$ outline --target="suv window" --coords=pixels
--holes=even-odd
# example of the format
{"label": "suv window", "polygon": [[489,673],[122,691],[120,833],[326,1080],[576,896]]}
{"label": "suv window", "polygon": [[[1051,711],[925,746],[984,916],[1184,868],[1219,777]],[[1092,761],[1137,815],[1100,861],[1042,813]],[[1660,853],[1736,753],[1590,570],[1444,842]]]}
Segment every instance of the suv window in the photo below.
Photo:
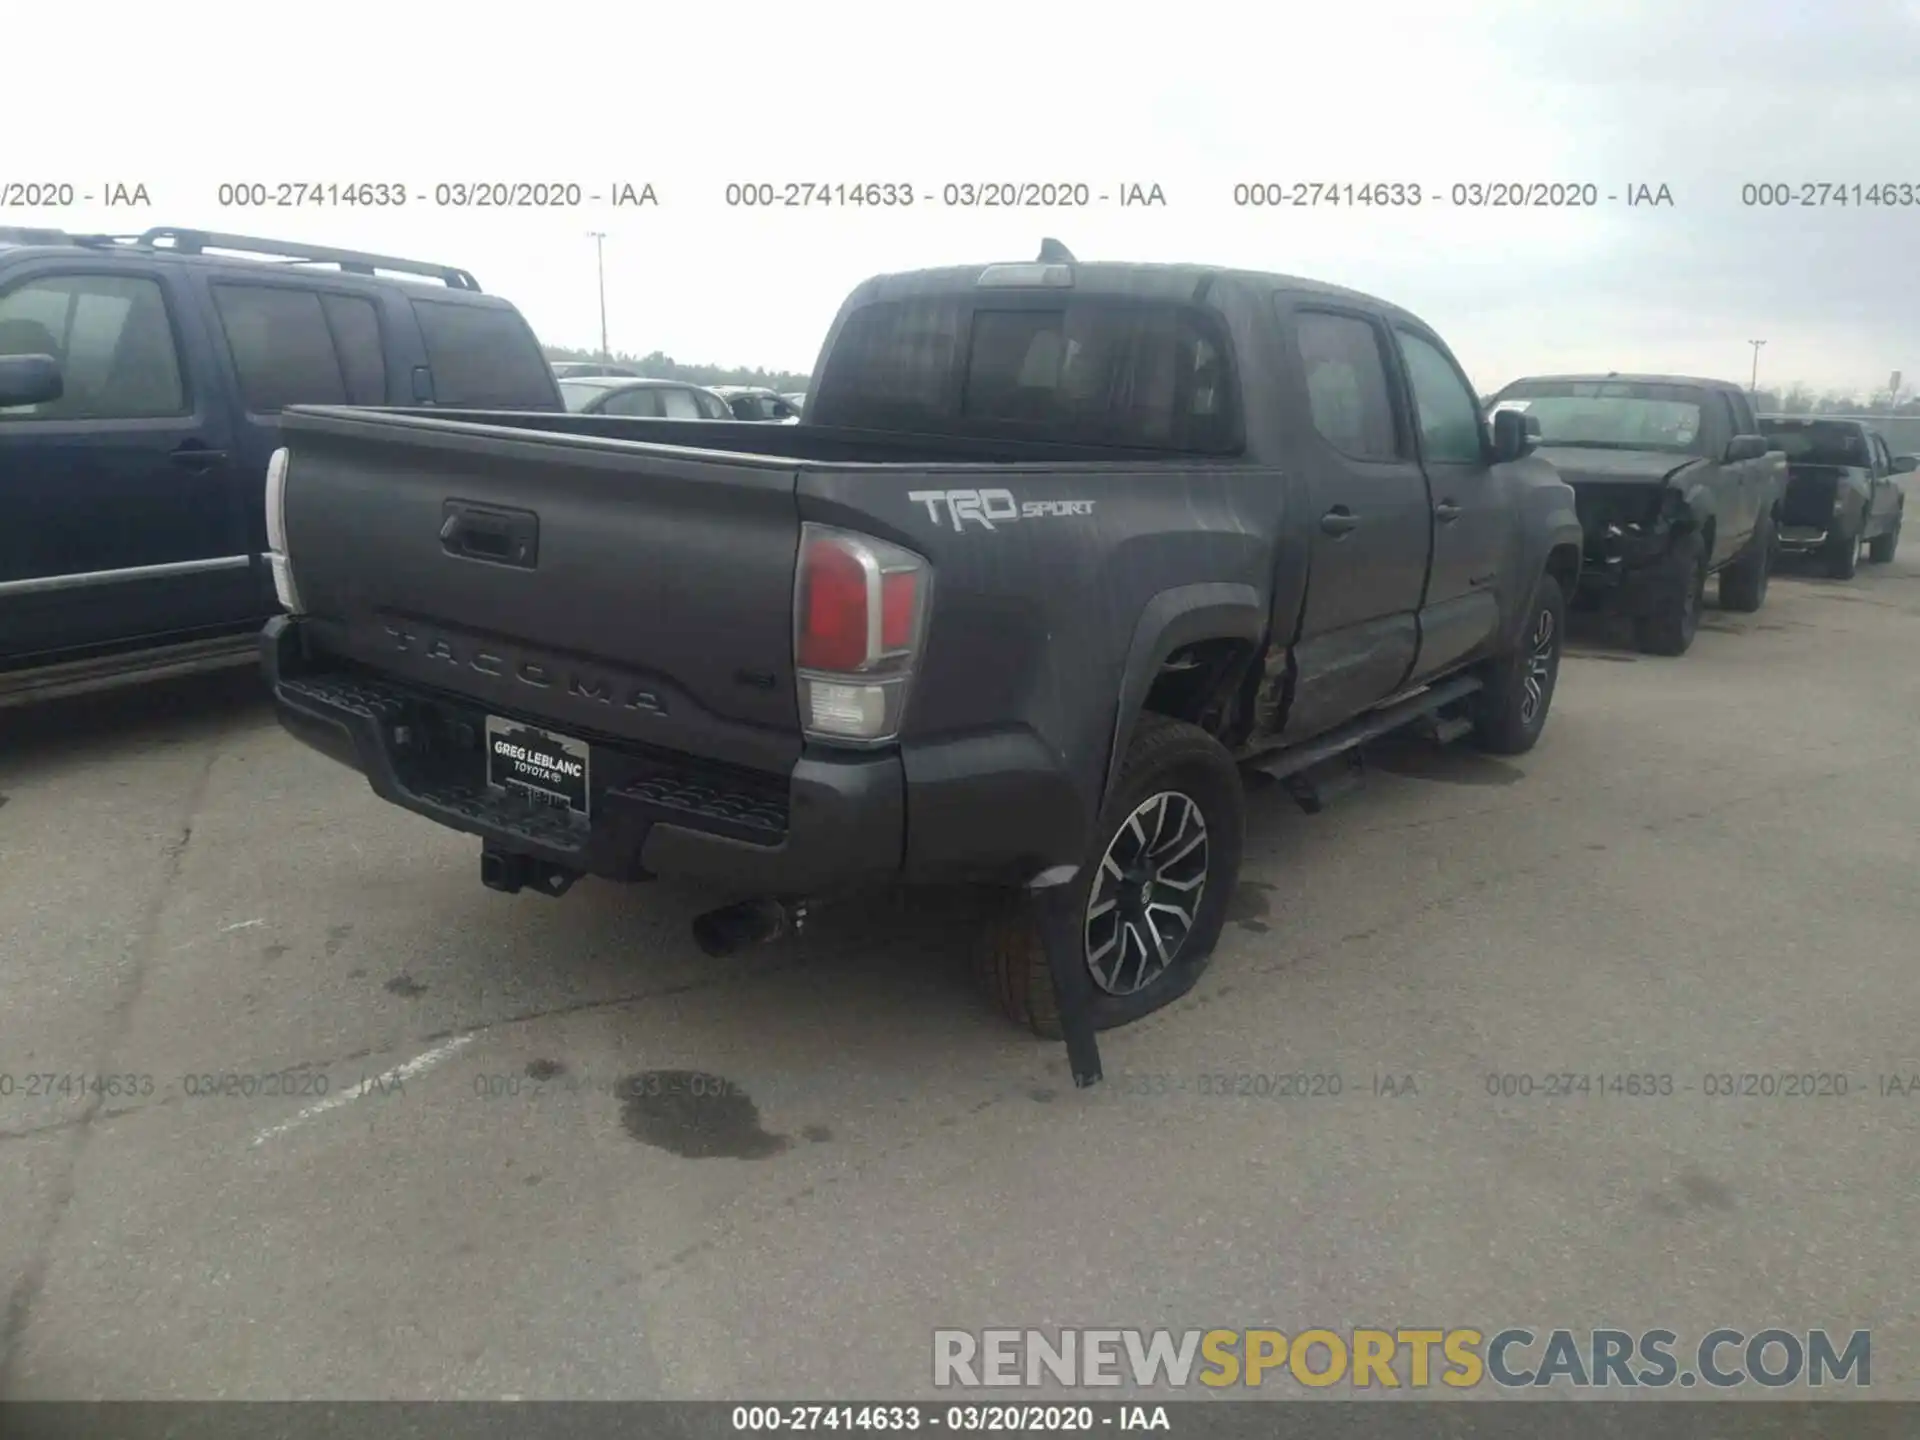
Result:
{"label": "suv window", "polygon": [[386,403],[387,391],[385,352],[377,308],[371,300],[361,297],[322,292],[321,301],[345,381],[349,405],[379,405]]}
{"label": "suv window", "polygon": [[272,414],[293,403],[345,404],[347,396],[341,368],[317,293],[311,290],[270,286],[214,284],[212,291],[248,411]]}
{"label": "suv window", "polygon": [[1079,299],[1046,308],[972,309],[972,297],[944,297],[871,303],[848,316],[832,346],[810,406],[815,422],[873,428],[917,428],[936,433],[1009,436],[1227,454],[1238,447],[1237,417],[1221,332],[1211,316],[1179,304],[1101,298]]}
{"label": "suv window", "polygon": [[694,397],[703,418],[711,420],[732,420],[734,416],[722,397],[703,391],[695,391]]}
{"label": "suv window", "polygon": [[554,406],[552,373],[531,331],[514,311],[482,305],[413,299],[411,305],[420,325],[433,377],[434,397],[439,405],[465,408],[550,409]]}
{"label": "suv window", "polygon": [[46,404],[0,410],[0,420],[123,419],[174,416],[188,413],[183,372],[162,289],[154,279],[126,275],[80,274],[37,277],[0,296],[0,355],[50,353],[62,366],[64,393],[60,399]]}
{"label": "suv window", "polygon": [[1480,411],[1473,391],[1466,385],[1444,352],[1416,333],[1399,328],[1398,339],[1405,362],[1418,416],[1425,458],[1436,463],[1484,463],[1483,435]]}
{"label": "suv window", "polygon": [[1316,431],[1336,449],[1352,458],[1386,461],[1402,458],[1387,374],[1375,325],[1353,316],[1311,311],[1298,313],[1294,327],[1298,351],[1303,365],[1312,419]]}
{"label": "suv window", "polygon": [[1872,432],[1870,437],[1873,448],[1876,472],[1884,475],[1891,472],[1891,456],[1883,436],[1877,432]]}

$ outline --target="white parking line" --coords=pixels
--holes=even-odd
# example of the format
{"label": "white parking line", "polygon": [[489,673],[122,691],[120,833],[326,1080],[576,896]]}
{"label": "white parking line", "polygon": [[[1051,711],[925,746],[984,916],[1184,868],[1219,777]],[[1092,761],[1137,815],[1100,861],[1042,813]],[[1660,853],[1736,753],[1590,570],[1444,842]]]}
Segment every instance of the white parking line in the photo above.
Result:
{"label": "white parking line", "polygon": [[330,1096],[302,1110],[289,1120],[261,1131],[252,1139],[251,1148],[290,1131],[303,1123],[369,1094],[379,1094],[430,1069],[468,1044],[474,1037],[470,1034],[455,1037],[407,1062],[362,1083],[354,1089]]}

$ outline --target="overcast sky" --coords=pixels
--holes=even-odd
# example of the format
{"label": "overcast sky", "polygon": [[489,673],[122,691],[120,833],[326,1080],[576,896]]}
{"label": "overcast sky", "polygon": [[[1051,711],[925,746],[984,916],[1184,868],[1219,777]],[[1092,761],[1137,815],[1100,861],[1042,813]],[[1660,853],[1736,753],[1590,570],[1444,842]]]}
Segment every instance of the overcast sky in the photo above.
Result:
{"label": "overcast sky", "polygon": [[[1873,389],[1895,368],[1920,378],[1920,0],[1460,3],[1198,6],[780,4],[436,7],[351,0],[271,10],[204,3],[113,9],[110,45],[76,46],[80,13],[33,5],[8,21],[16,53],[66,58],[8,68],[9,141],[0,179],[145,183],[151,211],[6,212],[0,221],[122,230],[166,223],[323,241],[461,265],[516,302],[551,344],[598,344],[594,246],[587,231],[604,230],[611,345],[693,361],[807,369],[842,294],[868,273],[1033,255],[1042,236],[1058,235],[1083,259],[1202,261],[1303,274],[1376,292],[1418,312],[1447,337],[1484,391],[1523,373],[1568,368],[1681,371],[1745,379],[1759,338],[1761,383]],[[500,212],[435,209],[436,183],[495,179],[655,186],[659,208]],[[944,183],[997,180],[1159,184],[1166,208],[958,211],[938,203]],[[741,211],[724,203],[728,181],[906,181],[935,200],[903,210]],[[414,196],[401,211],[221,210],[221,181],[405,183]],[[1236,181],[1418,182],[1428,198],[1417,210],[1236,209]],[[1594,182],[1601,206],[1560,212],[1468,211],[1441,201],[1456,182]],[[1743,183],[1907,184],[1908,208],[1745,208]],[[1623,196],[1634,185],[1671,188],[1672,207],[1629,209]]]}

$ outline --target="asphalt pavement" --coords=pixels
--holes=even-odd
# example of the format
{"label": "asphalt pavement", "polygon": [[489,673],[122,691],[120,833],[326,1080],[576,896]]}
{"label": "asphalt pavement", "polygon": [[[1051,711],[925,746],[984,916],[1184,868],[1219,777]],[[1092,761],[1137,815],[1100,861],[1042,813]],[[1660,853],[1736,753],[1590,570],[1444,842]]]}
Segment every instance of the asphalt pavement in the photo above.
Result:
{"label": "asphalt pavement", "polygon": [[1711,611],[1690,655],[1639,657],[1596,628],[1569,653],[1545,740],[1518,761],[1397,741],[1376,750],[1367,786],[1310,818],[1270,787],[1253,797],[1246,874],[1214,966],[1188,1000],[1102,1040],[1108,1083],[1076,1093],[1057,1047],[1014,1031],[973,994],[963,969],[977,907],[965,894],[928,894],[822,918],[810,936],[718,962],[694,949],[687,922],[714,897],[682,887],[584,884],[560,901],[482,889],[475,843],[379,802],[363,781],[280,733],[248,672],[0,716],[0,1393],[12,1398],[931,1397],[935,1328],[1459,1326],[1872,1329],[1874,1394],[1920,1398],[1920,1304],[1913,1231],[1920,1190],[1920,845],[1920,554],[1839,584],[1790,570],[1756,616]]}

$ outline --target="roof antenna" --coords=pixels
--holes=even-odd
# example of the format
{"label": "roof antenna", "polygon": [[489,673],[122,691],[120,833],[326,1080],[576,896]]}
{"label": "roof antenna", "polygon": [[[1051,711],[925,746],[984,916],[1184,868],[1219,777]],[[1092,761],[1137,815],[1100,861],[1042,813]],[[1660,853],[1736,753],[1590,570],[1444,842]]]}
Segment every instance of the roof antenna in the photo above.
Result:
{"label": "roof antenna", "polygon": [[1075,264],[1075,258],[1063,243],[1056,239],[1049,237],[1043,239],[1038,259],[1043,263],[1052,263]]}

